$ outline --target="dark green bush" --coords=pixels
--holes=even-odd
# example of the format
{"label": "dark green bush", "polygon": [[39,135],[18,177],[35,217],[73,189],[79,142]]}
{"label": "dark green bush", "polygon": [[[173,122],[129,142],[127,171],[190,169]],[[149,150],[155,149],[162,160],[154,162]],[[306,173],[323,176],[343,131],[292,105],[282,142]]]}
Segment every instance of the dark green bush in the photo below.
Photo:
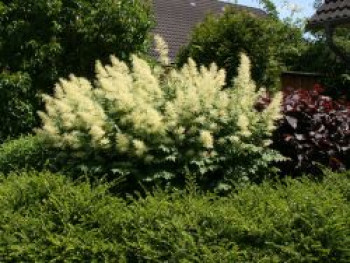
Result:
{"label": "dark green bush", "polygon": [[[38,171],[49,170],[52,172],[63,172],[73,178],[78,178],[84,174],[99,173],[101,178],[105,174],[102,170],[100,173],[101,166],[96,165],[93,161],[89,162],[85,165],[79,165],[78,161],[74,159],[72,154],[67,151],[62,151],[58,152],[57,149],[48,147],[47,143],[44,138],[38,135],[30,135],[17,138],[18,139],[9,140],[0,145],[0,173],[5,175],[5,176],[13,172],[22,171],[30,171],[34,170]],[[103,164],[107,166],[109,164],[105,163]]]}
{"label": "dark green bush", "polygon": [[[31,92],[30,102],[36,112],[40,106],[40,96],[38,96],[41,92],[52,93],[53,85],[57,82],[59,77],[66,77],[72,73],[81,76],[89,77],[94,71],[95,61],[98,59],[106,62],[111,54],[126,61],[131,53],[146,53],[148,40],[148,33],[152,25],[151,13],[148,1],[110,0],[27,0],[1,0],[0,5],[0,72],[7,72],[11,74],[17,72],[23,72],[29,75],[32,81],[30,88]],[[30,129],[37,125],[37,121],[29,122],[22,126],[26,129]],[[1,104],[5,102],[1,99]]]}
{"label": "dark green bush", "polygon": [[303,48],[302,33],[300,29],[287,23],[278,20],[272,17],[258,17],[252,14],[238,10],[233,9],[225,11],[225,14],[219,17],[215,16],[208,16],[194,31],[191,37],[190,43],[179,53],[177,62],[179,66],[183,65],[190,56],[200,64],[208,65],[214,61],[220,67],[226,69],[228,84],[237,74],[237,69],[239,62],[239,54],[242,52],[246,53],[252,61],[252,76],[259,86],[264,86],[271,90],[278,89],[279,85],[280,73],[283,68],[289,65],[294,58],[299,56]]}
{"label": "dark green bush", "polygon": [[1,122],[0,131],[0,143],[9,138],[10,137],[15,137],[21,134],[32,132],[30,128],[35,120],[35,113],[32,105],[30,99],[32,95],[30,92],[31,86],[31,80],[28,74],[18,73],[12,74],[0,72],[0,124]]}
{"label": "dark green bush", "polygon": [[50,261],[85,262],[274,262],[350,262],[350,223],[348,219],[350,215],[350,174],[335,175],[331,174],[322,182],[315,182],[308,179],[298,180],[287,180],[282,183],[265,183],[259,186],[251,185],[241,189],[227,198],[222,198],[212,195],[196,193],[193,187],[185,193],[181,192],[169,193],[159,191],[144,198],[124,200],[110,195],[106,184],[92,187],[87,183],[75,184],[61,176],[44,172],[40,174],[35,173],[12,175],[0,181],[0,262],[46,262]]}
{"label": "dark green bush", "polygon": [[42,138],[38,136],[28,135],[30,136],[23,136],[19,138],[14,140],[10,140],[0,145],[0,173],[7,174],[14,171],[25,169],[32,170],[32,169],[41,170],[48,167],[51,161],[54,160],[54,152],[47,149]]}
{"label": "dark green bush", "polygon": [[[23,136],[16,139],[9,140],[0,145],[0,174],[6,176],[14,172],[23,171],[41,171],[45,170],[53,172],[61,172],[73,179],[77,179],[91,174],[90,178],[98,180],[102,178],[108,179],[106,171],[112,170],[114,165],[100,159],[93,159],[83,162],[70,151],[58,151],[56,148],[48,147],[46,140],[42,137],[38,135],[29,135],[27,136]],[[123,185],[123,193],[129,193],[141,187],[134,178],[124,178],[120,176],[116,178],[126,182],[120,185],[119,190]],[[114,181],[117,176],[113,176]]]}

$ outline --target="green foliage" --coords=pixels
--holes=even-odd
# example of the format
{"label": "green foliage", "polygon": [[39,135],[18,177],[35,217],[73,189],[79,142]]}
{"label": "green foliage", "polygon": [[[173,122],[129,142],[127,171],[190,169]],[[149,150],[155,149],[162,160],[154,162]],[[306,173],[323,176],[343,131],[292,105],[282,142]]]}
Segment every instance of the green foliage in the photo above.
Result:
{"label": "green foliage", "polygon": [[[43,171],[43,173],[14,174],[1,183],[0,190],[1,223],[0,230],[0,258],[2,262],[11,262],[66,261],[70,262],[77,261],[100,262],[104,260],[113,262],[123,255],[119,253],[123,236],[110,238],[102,225],[110,212],[115,216],[123,211],[122,203],[119,204],[118,199],[105,196],[105,187],[98,187],[92,190],[88,183],[76,185],[68,181],[62,176],[57,176]],[[115,231],[116,235],[123,230]]]}
{"label": "green foliage", "polygon": [[226,11],[224,15],[220,16],[209,16],[194,30],[189,44],[179,53],[178,62],[180,66],[190,57],[200,64],[208,65],[214,61],[221,68],[225,68],[227,72],[227,82],[231,81],[237,74],[237,70],[239,63],[239,53],[244,52],[252,59],[252,75],[258,86],[264,86],[270,90],[275,90],[279,88],[279,83],[280,73],[283,68],[289,65],[294,58],[299,56],[303,48],[302,33],[300,29],[290,24],[282,22],[272,17],[258,17],[252,14],[238,10],[231,9]]}
{"label": "green foliage", "polygon": [[[333,97],[338,98],[345,95],[350,99],[350,80],[348,77],[350,73],[349,65],[339,59],[329,47],[326,42],[326,37],[324,32],[313,32],[313,39],[308,41],[305,49],[302,53],[302,55],[294,59],[290,64],[290,70],[321,73],[322,76],[321,81],[326,88],[326,92]],[[335,32],[334,39],[339,47],[350,54],[350,35],[348,29],[338,28]]]}
{"label": "green foliage", "polygon": [[[279,118],[281,95],[279,93],[266,110],[260,112],[255,109],[256,101],[264,91],[256,92],[256,87],[250,76],[250,62],[246,56],[242,54],[242,63],[233,89],[222,89],[225,82],[225,72],[212,65],[208,68],[202,67],[199,71],[196,64],[191,60],[180,70],[173,70],[167,75],[158,67],[152,69],[144,60],[134,56],[131,70],[122,62],[112,56],[112,64],[104,67],[98,62],[97,67],[97,78],[93,85],[85,79],[72,76],[69,80],[63,80],[57,85],[54,96],[45,96],[46,112],[39,113],[43,121],[43,127],[38,134],[47,138],[49,146],[55,147],[59,150],[72,152],[71,157],[87,166],[100,164],[102,172],[119,175],[130,175],[144,181],[152,181],[160,179],[182,183],[188,171],[195,174],[199,180],[211,188],[221,183],[227,183],[231,180],[254,179],[260,180],[269,170],[271,162],[280,160],[282,156],[264,146],[270,143],[269,139],[275,127],[274,122]],[[232,178],[232,174],[239,174],[241,178]]]}
{"label": "green foliage", "polygon": [[0,258],[2,262],[47,262],[51,261],[84,262],[273,262],[350,262],[350,223],[348,219],[350,215],[350,173],[338,175],[331,174],[322,182],[315,182],[309,179],[295,180],[288,179],[282,183],[264,183],[260,186],[250,185],[225,198],[195,192],[191,186],[187,192],[168,193],[159,191],[144,198],[124,200],[110,195],[106,184],[92,187],[87,183],[73,183],[62,176],[45,173],[13,174],[6,179],[2,178],[0,186]]}
{"label": "green foliage", "polygon": [[272,0],[259,0],[259,2],[262,6],[263,5],[264,10],[266,11],[268,15],[275,19],[278,19],[278,16],[279,14],[275,5]]}
{"label": "green foliage", "polygon": [[[72,73],[88,77],[92,75],[96,59],[106,61],[111,53],[126,61],[131,53],[146,52],[148,40],[147,34],[152,25],[149,6],[147,1],[111,0],[26,0],[1,0],[0,5],[0,72],[23,72],[29,75],[32,81],[30,101],[36,112],[40,106],[40,100],[37,95],[42,92],[52,93],[52,87],[59,77],[65,77]],[[28,123],[23,127],[29,130],[35,126],[36,122]]]}
{"label": "green foliage", "polygon": [[15,137],[21,134],[31,132],[30,128],[35,120],[35,115],[33,107],[30,100],[31,95],[31,80],[28,74],[16,73],[17,74],[0,73],[0,124],[1,122],[0,131],[0,142],[1,142],[10,137]]}
{"label": "green foliage", "polygon": [[[69,151],[59,151],[55,148],[48,146],[45,138],[37,135],[29,135],[27,136],[22,136],[16,139],[9,140],[0,145],[0,174],[7,176],[12,173],[20,171],[42,171],[61,172],[70,177],[71,178],[78,179],[87,175],[94,175],[98,180],[107,175],[106,172],[111,170],[115,167],[99,159],[95,160],[91,160],[87,163],[82,163],[80,159],[73,153]],[[130,180],[127,181],[133,185],[128,186],[124,185],[123,192],[129,193],[137,189],[138,185]]]}
{"label": "green foliage", "polygon": [[31,136],[23,136],[19,138],[14,140],[10,140],[0,145],[0,173],[7,174],[14,171],[25,169],[34,169],[41,170],[46,167],[54,156],[54,152],[47,149],[43,139],[38,136]]}

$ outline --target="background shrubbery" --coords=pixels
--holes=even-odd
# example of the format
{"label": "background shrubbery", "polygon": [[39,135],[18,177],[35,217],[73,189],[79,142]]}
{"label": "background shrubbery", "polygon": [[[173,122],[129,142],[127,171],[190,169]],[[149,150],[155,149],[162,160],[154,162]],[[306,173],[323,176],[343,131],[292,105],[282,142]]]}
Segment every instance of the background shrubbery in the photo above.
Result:
{"label": "background shrubbery", "polygon": [[[48,170],[52,172],[59,172],[63,173],[68,177],[72,179],[77,179],[89,175],[91,180],[98,181],[107,175],[107,172],[114,167],[100,159],[96,159],[83,162],[78,158],[72,152],[63,150],[59,151],[56,148],[50,147],[44,137],[36,135],[29,135],[27,136],[22,136],[16,139],[9,140],[0,145],[0,173],[6,176],[12,173],[23,171],[41,171]],[[131,193],[136,189],[137,185],[134,184],[130,185],[125,184],[124,192]],[[128,184],[132,184],[132,180],[128,180]],[[116,179],[113,177],[109,179]]]}
{"label": "background shrubbery", "polygon": [[197,63],[207,65],[214,62],[221,68],[225,68],[227,72],[227,82],[229,83],[237,74],[237,70],[239,63],[239,53],[244,52],[252,59],[252,76],[259,87],[264,86],[270,90],[278,90],[281,71],[292,63],[294,59],[300,55],[304,48],[301,29],[288,23],[285,23],[273,17],[258,17],[250,13],[241,10],[229,9],[221,16],[208,16],[194,31],[191,37],[190,43],[181,51],[178,57],[178,64],[181,65],[186,62],[188,57],[192,57]]}
{"label": "background shrubbery", "polygon": [[315,182],[309,179],[297,180],[287,180],[280,184],[266,182],[259,186],[250,185],[240,189],[227,198],[204,194],[196,193],[194,185],[189,184],[187,191],[171,193],[159,191],[144,198],[123,200],[108,194],[108,185],[101,184],[95,187],[83,182],[73,183],[65,177],[48,173],[11,174],[7,179],[1,177],[0,192],[0,258],[2,262],[75,261],[142,262],[179,261],[196,262],[257,262],[261,261],[276,262],[349,262],[350,231],[349,219],[350,213],[350,181],[349,174],[329,174],[324,182]]}
{"label": "background shrubbery", "polygon": [[28,135],[30,136],[23,136],[14,140],[10,140],[0,145],[0,173],[7,174],[21,170],[34,170],[40,171],[46,168],[49,168],[54,162],[58,161],[57,157],[57,153],[47,147],[43,138],[39,136]]}
{"label": "background shrubbery", "polygon": [[[324,31],[312,32],[312,39],[307,39],[305,48],[301,52],[301,56],[295,57],[290,66],[290,70],[299,71],[320,73],[322,77],[321,80],[322,84],[327,88],[326,93],[334,98],[339,98],[345,96],[350,100],[350,68],[345,62],[339,59],[329,47],[326,42],[326,37]],[[350,50],[349,44],[350,40],[349,29],[339,28],[335,31],[334,40],[340,48],[346,50],[349,54]]]}
{"label": "background shrubbery", "polygon": [[[23,104],[19,108],[32,109],[27,116],[21,115],[23,132],[29,131],[38,124],[38,118],[33,118],[32,111],[36,112],[40,107],[41,101],[40,92],[51,93],[53,86],[59,77],[66,77],[72,73],[88,77],[93,74],[96,59],[106,61],[111,53],[126,61],[131,53],[143,52],[147,51],[148,33],[153,23],[149,5],[147,1],[111,0],[101,0],[97,1],[85,0],[74,0],[70,1],[60,0],[6,0],[0,2],[0,72],[1,76],[0,83],[2,90],[7,89],[6,94],[11,94],[19,100],[15,103]],[[6,136],[16,136],[22,130],[18,130],[18,120],[13,122],[13,112],[1,111],[1,117],[8,126]],[[17,74],[17,72],[21,72],[30,78],[30,81],[23,81],[13,80],[13,74]],[[11,107],[15,98],[9,101],[2,99],[1,104],[4,108]],[[13,85],[22,92],[26,91],[27,96],[19,98],[13,89]],[[4,83],[3,79],[10,79],[14,81]]]}
{"label": "background shrubbery", "polygon": [[31,99],[36,95],[32,93],[32,85],[30,76],[25,73],[2,73],[0,68],[0,139],[0,143],[7,139],[31,132],[31,127],[36,118],[35,115],[36,115],[34,107],[31,103]]}

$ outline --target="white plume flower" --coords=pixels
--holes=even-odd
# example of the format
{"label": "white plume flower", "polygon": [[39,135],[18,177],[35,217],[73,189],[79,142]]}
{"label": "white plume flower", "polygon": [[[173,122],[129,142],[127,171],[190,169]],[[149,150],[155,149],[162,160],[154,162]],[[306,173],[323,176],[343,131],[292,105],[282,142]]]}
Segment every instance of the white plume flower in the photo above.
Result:
{"label": "white plume flower", "polygon": [[200,132],[200,140],[204,147],[207,148],[213,148],[214,146],[214,140],[212,134],[208,131],[204,130]]}
{"label": "white plume flower", "polygon": [[[267,146],[272,132],[275,128],[275,122],[280,116],[281,94],[277,94],[267,109],[261,112],[255,111],[255,103],[263,91],[258,91],[254,82],[251,78],[249,57],[242,55],[237,77],[234,81],[234,87],[225,88],[225,72],[213,64],[208,67],[199,67],[191,58],[182,69],[173,69],[167,74],[160,74],[144,60],[136,56],[132,57],[130,67],[125,63],[112,56],[110,65],[103,66],[100,61],[96,63],[96,79],[93,83],[86,79],[73,76],[66,80],[62,79],[56,84],[54,96],[44,95],[46,110],[39,113],[43,123],[42,129],[37,132],[49,139],[53,146],[61,148],[70,148],[81,155],[89,148],[93,151],[111,151],[111,156],[120,156],[124,159],[130,159],[164,168],[170,162],[176,162],[181,159],[175,166],[188,162],[205,158],[205,163],[218,163],[223,165],[236,164],[232,159],[242,160],[241,155],[249,156],[249,153],[268,152]],[[163,47],[163,55],[167,54],[165,43],[158,39],[159,44]],[[231,166],[227,171],[234,171]],[[168,61],[163,59],[164,65]]]}
{"label": "white plume flower", "polygon": [[169,51],[167,43],[164,40],[160,35],[156,34],[154,37],[156,50],[159,55],[159,59],[161,63],[162,64],[166,66],[169,65],[169,57],[168,55]]}
{"label": "white plume flower", "polygon": [[147,148],[144,142],[140,140],[133,140],[132,142],[135,149],[135,152],[136,156],[140,157],[144,155],[147,151]]}

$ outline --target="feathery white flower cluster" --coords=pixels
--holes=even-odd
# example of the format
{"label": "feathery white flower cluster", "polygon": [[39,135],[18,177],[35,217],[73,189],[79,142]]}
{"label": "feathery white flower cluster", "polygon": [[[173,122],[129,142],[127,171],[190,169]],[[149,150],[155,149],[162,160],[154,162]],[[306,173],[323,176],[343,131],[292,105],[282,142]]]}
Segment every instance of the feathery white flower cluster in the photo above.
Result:
{"label": "feathery white flower cluster", "polygon": [[166,66],[169,65],[169,55],[168,57],[169,49],[167,44],[164,40],[160,35],[155,35],[154,39],[155,41],[156,50],[159,54],[159,59],[161,63],[161,64]]}
{"label": "feathery white flower cluster", "polygon": [[[225,72],[213,64],[209,68],[203,67],[198,68],[192,59],[180,70],[173,69],[161,79],[148,64],[137,56],[133,56],[131,69],[123,62],[111,56],[111,65],[103,66],[98,62],[96,66],[96,77],[95,86],[85,79],[71,76],[69,80],[62,80],[57,84],[54,96],[45,96],[46,112],[40,113],[44,126],[39,132],[51,139],[57,147],[77,149],[89,147],[112,152],[118,155],[129,156],[146,162],[168,160],[170,153],[174,161],[181,160],[182,164],[185,158],[189,162],[193,159],[227,157],[232,160],[235,154],[247,154],[250,145],[264,149],[274,128],[274,123],[280,116],[281,94],[277,95],[268,108],[262,112],[256,111],[254,107],[257,99],[264,91],[256,92],[256,87],[250,76],[250,61],[246,55],[242,55],[240,68],[233,88],[225,89]],[[172,150],[161,151],[165,148]]]}

